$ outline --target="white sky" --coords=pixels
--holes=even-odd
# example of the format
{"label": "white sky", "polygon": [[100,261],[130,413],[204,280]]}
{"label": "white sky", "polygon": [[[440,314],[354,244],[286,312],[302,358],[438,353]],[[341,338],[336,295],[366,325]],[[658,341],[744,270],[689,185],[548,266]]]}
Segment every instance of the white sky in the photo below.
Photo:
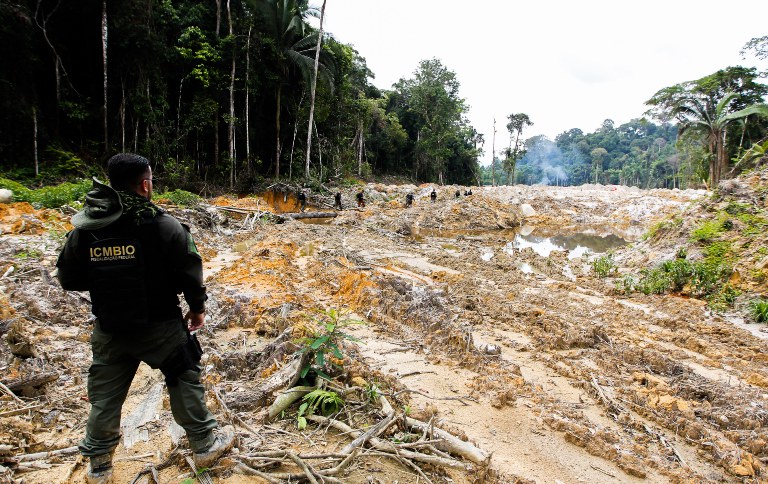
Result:
{"label": "white sky", "polygon": [[[587,133],[595,131],[605,119],[612,119],[617,126],[640,116],[648,109],[643,103],[661,88],[703,77],[725,67],[738,65],[768,69],[768,62],[749,57],[742,61],[739,51],[749,39],[768,35],[768,0],[742,0],[722,3],[711,0],[474,0],[327,0],[324,28],[339,41],[355,47],[376,76],[372,83],[387,90],[401,78],[411,78],[420,60],[436,58],[456,74],[461,85],[460,94],[470,107],[469,122],[486,137],[483,164],[490,164],[494,116],[496,120],[496,153],[508,144],[507,114],[526,112],[535,124],[523,132],[524,139],[541,133],[553,140],[558,133],[577,127]],[[319,6],[322,0],[311,1]]]}

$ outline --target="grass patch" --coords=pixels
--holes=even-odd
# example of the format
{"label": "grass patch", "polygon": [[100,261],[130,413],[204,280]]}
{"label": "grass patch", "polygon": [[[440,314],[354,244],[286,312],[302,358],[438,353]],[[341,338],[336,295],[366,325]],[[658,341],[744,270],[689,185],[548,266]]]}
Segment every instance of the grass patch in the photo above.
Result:
{"label": "grass patch", "polygon": [[648,230],[642,237],[643,240],[647,240],[655,238],[662,233],[670,229],[681,226],[683,222],[683,218],[678,216],[673,218],[665,220],[660,221],[652,225]]}
{"label": "grass patch", "polygon": [[196,194],[180,189],[177,189],[163,193],[157,197],[162,200],[167,200],[176,205],[184,207],[192,206],[196,206],[200,204],[202,200],[202,198]]}
{"label": "grass patch", "polygon": [[700,243],[706,243],[718,238],[720,234],[728,230],[723,224],[727,219],[725,219],[721,216],[714,220],[705,221],[691,232],[691,240]]}

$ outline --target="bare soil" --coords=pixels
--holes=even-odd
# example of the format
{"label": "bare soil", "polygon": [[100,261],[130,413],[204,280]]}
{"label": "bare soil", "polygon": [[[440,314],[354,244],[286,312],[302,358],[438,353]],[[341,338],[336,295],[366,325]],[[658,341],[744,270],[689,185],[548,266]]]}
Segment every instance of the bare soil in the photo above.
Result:
{"label": "bare soil", "polygon": [[[438,202],[429,202],[431,187],[372,185],[366,186],[366,208],[349,208],[325,223],[268,224],[249,214],[271,208],[265,198],[217,199],[193,209],[164,206],[191,227],[205,261],[211,320],[201,335],[210,406],[221,421],[235,424],[239,435],[238,449],[209,472],[215,482],[268,482],[237,471],[238,455],[280,449],[306,455],[336,452],[353,438],[313,422],[299,432],[295,405],[272,422],[263,416],[274,395],[259,395],[259,384],[286,364],[292,352],[260,359],[270,343],[285,332],[295,341],[307,332],[307,314],[333,308],[365,323],[346,329],[362,342],[344,344],[343,370],[335,375],[340,386],[381,389],[403,419],[405,414],[451,432],[491,456],[484,464],[465,461],[455,468],[398,460],[366,449],[337,479],[346,482],[760,482],[766,480],[768,381],[768,347],[760,325],[735,324],[736,315],[713,313],[703,301],[679,295],[654,296],[617,294],[613,282],[594,278],[589,255],[573,258],[564,250],[541,255],[531,248],[516,249],[512,243],[519,231],[547,236],[581,234],[618,235],[634,243],[616,253],[622,271],[637,270],[672,256],[683,232],[652,243],[640,239],[654,224],[675,217],[706,218],[704,205],[712,193],[700,191],[640,190],[621,187],[475,187],[471,196],[454,198],[455,187],[438,187]],[[86,380],[90,358],[88,294],[63,292],[52,273],[71,212],[39,210],[20,204],[0,204],[0,382],[27,382],[0,397],[0,482],[84,482],[85,463],[74,453],[24,460],[18,456],[73,447],[82,436],[87,416]],[[151,482],[148,464],[155,466],[157,482],[179,482],[193,476],[184,460],[185,439],[171,417],[160,373],[142,365],[123,411],[124,438],[116,453],[115,482]],[[346,412],[359,429],[381,419],[380,409],[366,403],[363,392],[350,392]],[[402,443],[407,429],[399,423],[379,438]],[[331,199],[310,194],[308,211],[325,211]],[[296,471],[289,463],[263,468],[266,473]],[[413,208],[403,208],[407,191],[416,194]],[[345,206],[354,199],[345,192]]]}

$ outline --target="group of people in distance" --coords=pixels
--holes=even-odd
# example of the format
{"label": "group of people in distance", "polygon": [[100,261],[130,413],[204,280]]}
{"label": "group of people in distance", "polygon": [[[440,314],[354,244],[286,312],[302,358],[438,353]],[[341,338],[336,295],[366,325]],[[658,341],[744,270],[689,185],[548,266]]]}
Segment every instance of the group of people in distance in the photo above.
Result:
{"label": "group of people in distance", "polygon": [[[414,197],[413,192],[407,192],[405,199],[405,208],[409,208],[413,205]],[[436,202],[437,198],[437,193],[434,187],[430,193],[430,199],[432,203]],[[462,194],[461,190],[457,188],[455,192],[455,198],[460,198]],[[472,195],[472,189],[464,189],[464,196],[468,196]]]}
{"label": "group of people in distance", "polygon": [[[307,200],[305,192],[302,189],[297,196],[300,211],[304,212]],[[334,210],[343,210],[342,203],[342,195],[340,191],[337,191],[334,195]],[[363,189],[360,189],[356,194],[357,207],[361,208],[365,208],[365,199]],[[414,199],[414,195],[412,192],[408,192],[405,197],[405,208],[409,208],[413,205]],[[430,193],[430,200],[434,203],[437,199],[437,193],[434,187]],[[461,189],[457,188],[455,192],[455,198],[460,198],[462,194]],[[472,195],[472,190],[470,188],[464,190],[463,195],[468,196]]]}

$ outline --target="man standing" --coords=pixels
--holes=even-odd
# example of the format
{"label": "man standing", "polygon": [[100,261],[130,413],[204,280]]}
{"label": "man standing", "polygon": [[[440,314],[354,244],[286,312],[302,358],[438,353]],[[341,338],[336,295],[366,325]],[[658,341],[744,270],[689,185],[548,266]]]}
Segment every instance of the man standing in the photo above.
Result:
{"label": "man standing", "polygon": [[335,209],[340,210],[342,210],[342,196],[340,190],[339,192],[338,190],[334,196],[334,205]]}
{"label": "man standing", "polygon": [[306,196],[305,191],[301,190],[298,195],[298,199],[300,207],[300,211],[303,213],[306,207]]}
{"label": "man standing", "polygon": [[[235,436],[231,425],[221,429],[205,404],[204,387],[199,381],[202,350],[193,332],[204,326],[206,289],[203,283],[202,260],[187,227],[150,202],[153,189],[151,166],[147,158],[123,152],[110,158],[107,166],[111,187],[94,180],[93,189],[87,194],[84,209],[71,218],[75,228],[68,236],[57,262],[59,282],[65,290],[90,291],[93,313],[96,317],[91,336],[93,358],[88,377],[88,397],[91,404],[85,437],[78,446],[82,455],[89,458],[88,483],[106,483],[111,481],[113,452],[119,443],[121,409],[140,361],[162,371],[167,385],[174,419],[186,432],[196,465],[201,468],[210,466],[233,446]],[[190,310],[182,317],[178,296],[182,292]]]}
{"label": "man standing", "polygon": [[364,208],[365,206],[364,194],[363,189],[360,189],[360,190],[356,195],[357,202],[357,206],[360,207]]}
{"label": "man standing", "polygon": [[435,189],[433,188],[430,194],[430,198],[432,202],[435,202],[437,197],[437,194]]}
{"label": "man standing", "polygon": [[405,206],[406,208],[410,208],[412,205],[414,198],[413,194],[409,192],[406,196]]}

